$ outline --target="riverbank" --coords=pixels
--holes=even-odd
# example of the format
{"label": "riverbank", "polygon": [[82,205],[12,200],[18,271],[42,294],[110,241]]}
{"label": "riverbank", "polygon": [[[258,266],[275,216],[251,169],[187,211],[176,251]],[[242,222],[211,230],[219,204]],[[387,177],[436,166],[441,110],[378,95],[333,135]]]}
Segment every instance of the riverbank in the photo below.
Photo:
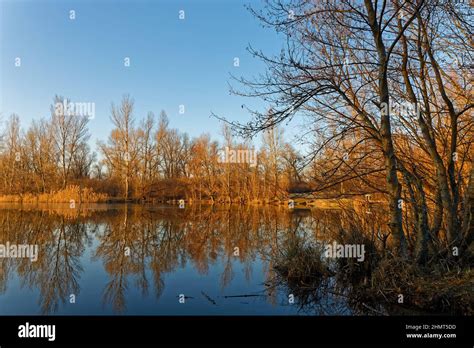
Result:
{"label": "riverbank", "polygon": [[106,203],[108,199],[108,196],[102,193],[98,193],[89,188],[84,188],[75,185],[71,185],[62,190],[52,191],[48,193],[35,194],[29,193],[10,195],[0,195],[0,202],[5,203],[67,203],[71,204],[90,203]]}
{"label": "riverbank", "polygon": [[124,203],[147,204],[162,204],[179,205],[183,206],[196,204],[211,205],[217,204],[254,205],[267,205],[288,207],[290,209],[309,209],[313,208],[324,209],[330,209],[353,208],[368,205],[384,204],[382,201],[367,201],[366,197],[362,195],[346,197],[330,198],[322,198],[310,193],[306,194],[288,194],[288,197],[284,199],[270,198],[254,199],[250,200],[242,199],[211,199],[171,198],[154,198],[134,197],[130,198],[109,196],[103,193],[99,193],[88,187],[83,188],[77,185],[71,185],[64,189],[47,193],[36,194],[28,193],[12,195],[0,195],[0,203],[66,203],[74,204],[89,203],[97,203],[120,204]]}
{"label": "riverbank", "polygon": [[422,315],[433,314],[456,315],[474,315],[474,274],[468,265],[473,261],[466,257],[465,262],[453,260],[434,260],[423,267],[402,259],[394,257],[383,251],[371,247],[367,262],[363,264],[342,258],[332,262],[323,256],[320,248],[302,243],[293,243],[286,249],[279,253],[274,265],[276,275],[271,281],[271,286],[285,286],[305,309],[318,308],[321,294],[330,293],[347,299],[353,307],[371,315]]}

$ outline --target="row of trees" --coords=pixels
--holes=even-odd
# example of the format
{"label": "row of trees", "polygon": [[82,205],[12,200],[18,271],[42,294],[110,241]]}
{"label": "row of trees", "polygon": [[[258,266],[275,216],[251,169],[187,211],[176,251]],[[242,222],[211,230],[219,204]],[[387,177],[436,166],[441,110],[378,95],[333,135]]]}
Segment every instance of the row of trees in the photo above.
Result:
{"label": "row of trees", "polygon": [[6,123],[2,138],[0,155],[1,181],[0,192],[4,195],[44,194],[66,189],[70,184],[93,188],[112,197],[131,199],[151,198],[160,200],[179,199],[205,199],[215,201],[242,202],[286,197],[289,185],[296,183],[300,176],[298,168],[301,156],[283,139],[283,131],[276,127],[263,134],[261,147],[258,151],[248,142],[237,142],[227,125],[222,126],[223,144],[213,141],[208,134],[191,139],[188,135],[170,127],[167,115],[163,110],[158,118],[151,111],[145,118],[139,119],[134,114],[134,101],[126,95],[119,105],[112,104],[110,117],[114,127],[106,141],[99,141],[97,147],[99,154],[92,152],[88,143],[90,138],[88,117],[71,113],[59,112],[55,105],[62,105],[66,99],[56,96],[53,101],[50,118],[33,121],[26,131],[22,130],[19,117],[13,114]]}
{"label": "row of trees", "polygon": [[99,146],[109,176],[119,178],[124,184],[123,191],[126,198],[131,193],[136,197],[149,196],[200,199],[209,199],[213,201],[249,201],[257,199],[282,198],[286,193],[288,186],[298,178],[298,154],[283,138],[283,132],[277,127],[264,133],[261,150],[257,150],[248,142],[239,143],[235,140],[228,126],[224,125],[221,131],[224,139],[222,146],[205,134],[191,140],[188,135],[170,127],[166,114],[162,111],[158,119],[151,113],[136,126],[136,120],[133,116],[133,100],[126,96],[119,107],[112,106],[112,121],[115,127],[108,139],[107,143],[100,142]]}
{"label": "row of trees", "polygon": [[63,98],[56,96],[51,111],[51,117],[47,119],[34,120],[26,131],[21,130],[20,117],[15,114],[10,116],[1,135],[0,152],[1,194],[7,194],[22,195],[29,192],[44,193],[56,189],[64,189],[74,179],[81,179],[89,177],[95,158],[95,154],[91,153],[88,141],[90,136],[87,127],[88,119],[84,117],[76,117],[56,112],[54,105],[62,103]]}

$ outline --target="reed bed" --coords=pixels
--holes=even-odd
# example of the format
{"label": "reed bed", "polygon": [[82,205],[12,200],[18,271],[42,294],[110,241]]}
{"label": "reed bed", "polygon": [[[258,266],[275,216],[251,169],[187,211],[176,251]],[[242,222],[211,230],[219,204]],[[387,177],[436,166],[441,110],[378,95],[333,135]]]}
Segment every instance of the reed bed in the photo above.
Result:
{"label": "reed bed", "polygon": [[36,194],[28,193],[27,194],[7,195],[0,196],[0,202],[9,203],[67,203],[71,204],[88,203],[99,203],[108,201],[108,196],[102,193],[98,193],[89,188],[82,188],[77,185],[70,185],[64,189],[47,193]]}

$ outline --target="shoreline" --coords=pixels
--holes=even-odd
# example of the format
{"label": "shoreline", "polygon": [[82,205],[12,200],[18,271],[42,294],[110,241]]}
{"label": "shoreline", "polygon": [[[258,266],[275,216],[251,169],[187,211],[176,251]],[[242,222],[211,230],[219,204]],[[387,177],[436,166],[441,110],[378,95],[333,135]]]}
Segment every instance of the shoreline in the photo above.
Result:
{"label": "shoreline", "polygon": [[[364,202],[359,198],[302,198],[279,200],[270,200],[266,199],[262,200],[240,201],[229,201],[223,200],[219,201],[207,200],[178,199],[160,200],[146,200],[135,198],[129,199],[114,197],[99,201],[73,200],[75,199],[59,201],[34,199],[24,200],[19,199],[11,200],[0,196],[0,204],[30,205],[57,204],[65,204],[77,206],[92,204],[104,205],[113,204],[132,204],[156,206],[160,205],[179,206],[181,201],[185,206],[190,205],[211,205],[258,206],[267,206],[284,207],[290,210],[297,209],[310,209],[314,208],[329,209],[337,209],[353,207]],[[383,202],[371,202],[371,204],[383,204]],[[292,207],[289,206],[291,201],[293,201]]]}

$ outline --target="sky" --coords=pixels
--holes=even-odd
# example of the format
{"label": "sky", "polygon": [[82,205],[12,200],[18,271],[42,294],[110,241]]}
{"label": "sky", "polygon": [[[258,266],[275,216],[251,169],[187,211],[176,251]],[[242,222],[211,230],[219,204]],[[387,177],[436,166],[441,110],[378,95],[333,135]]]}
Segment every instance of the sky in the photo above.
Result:
{"label": "sky", "polygon": [[[61,95],[73,102],[95,103],[95,117],[89,121],[91,144],[94,148],[97,140],[106,140],[113,127],[110,120],[111,103],[119,104],[123,95],[128,94],[135,100],[135,118],[143,118],[150,110],[158,117],[161,110],[166,110],[171,126],[196,137],[207,132],[214,139],[220,139],[220,125],[217,119],[210,117],[211,112],[235,121],[246,121],[250,117],[242,104],[263,111],[268,107],[259,100],[229,94],[229,83],[239,86],[231,81],[230,74],[249,78],[265,71],[264,64],[245,50],[250,45],[269,54],[280,53],[283,41],[272,29],[266,28],[243,6],[251,2],[252,7],[259,8],[261,2],[248,0],[190,0],[186,1],[160,0],[83,0],[79,1],[55,0],[0,0],[0,117],[5,121],[12,112],[18,114],[24,128],[33,120],[49,116],[54,96]],[[124,64],[127,57],[131,60],[128,68]],[[239,67],[234,66],[235,58],[239,58]],[[71,11],[75,11],[75,19],[70,19]],[[17,58],[21,58],[21,66],[16,66]],[[180,115],[180,105],[184,105],[184,113]]]}

